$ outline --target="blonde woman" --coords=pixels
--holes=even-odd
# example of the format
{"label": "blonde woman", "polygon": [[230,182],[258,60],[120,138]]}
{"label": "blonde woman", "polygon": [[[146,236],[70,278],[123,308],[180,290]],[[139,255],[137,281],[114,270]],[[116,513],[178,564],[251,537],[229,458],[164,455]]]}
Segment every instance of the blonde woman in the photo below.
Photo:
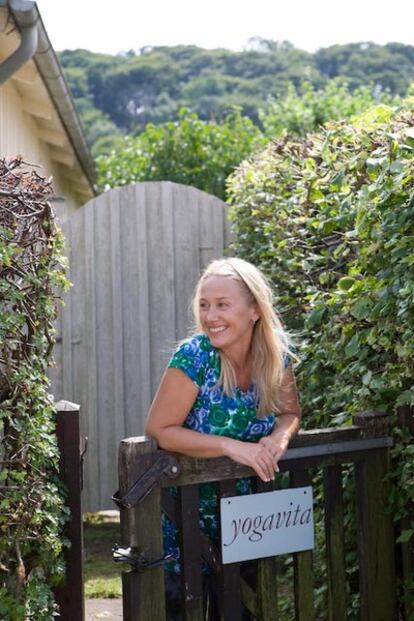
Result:
{"label": "blonde woman", "polygon": [[[289,352],[289,339],[273,308],[271,290],[263,274],[252,264],[238,258],[225,258],[210,263],[199,280],[194,297],[193,308],[196,324],[196,332],[179,346],[169,362],[149,412],[146,433],[155,438],[161,448],[200,458],[226,456],[237,462],[251,467],[263,481],[271,481],[278,468],[278,462],[287,449],[290,439],[297,433],[300,423],[300,410]],[[212,539],[217,539],[216,499],[211,485],[207,484],[200,491],[200,526]],[[166,519],[164,527],[165,550],[176,558],[166,569],[179,574],[179,554],[174,526]],[[239,492],[248,493],[247,484],[242,482]],[[170,611],[170,619],[179,619],[181,614]]]}

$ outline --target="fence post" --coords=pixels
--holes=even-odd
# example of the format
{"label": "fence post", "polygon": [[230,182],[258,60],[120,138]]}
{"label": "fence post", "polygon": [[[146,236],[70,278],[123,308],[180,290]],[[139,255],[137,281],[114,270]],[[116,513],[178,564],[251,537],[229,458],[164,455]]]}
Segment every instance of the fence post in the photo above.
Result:
{"label": "fence post", "polygon": [[[393,525],[391,516],[386,514],[384,510],[390,491],[390,484],[385,478],[389,470],[389,448],[381,448],[371,452],[367,451],[363,459],[355,464],[356,484],[356,494],[358,521],[359,576],[361,599],[361,621],[396,621],[396,590]],[[354,417],[354,423],[361,428],[363,437],[380,437],[388,435],[389,417],[382,413],[363,412]]]}
{"label": "fence post", "polygon": [[[163,550],[161,524],[161,488],[157,485],[141,503],[131,509],[122,509],[120,514],[121,526],[121,542],[123,547],[136,547],[145,557],[149,561],[160,559],[163,555]],[[140,572],[122,572],[123,616],[123,621],[142,621],[147,618],[153,621],[165,621],[165,603],[164,570],[163,565]],[[152,464],[152,458],[157,446],[155,440],[143,436],[121,440],[119,450],[119,493],[122,498],[139,476],[143,474]]]}
{"label": "fence post", "polygon": [[67,499],[66,504],[70,510],[70,519],[65,528],[65,534],[71,544],[70,548],[65,550],[66,576],[65,583],[54,589],[55,597],[60,609],[60,620],[65,621],[84,621],[85,612],[84,607],[83,554],[83,536],[81,490],[81,459],[80,448],[79,405],[65,401],[59,401],[56,405],[57,412],[56,427],[58,446],[60,453],[59,467],[60,477],[67,490]]}

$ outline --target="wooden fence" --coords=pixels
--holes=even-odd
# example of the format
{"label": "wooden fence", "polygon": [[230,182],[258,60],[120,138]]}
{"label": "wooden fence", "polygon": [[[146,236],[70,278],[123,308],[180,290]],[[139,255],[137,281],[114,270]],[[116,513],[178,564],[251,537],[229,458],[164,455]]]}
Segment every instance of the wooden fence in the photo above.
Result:
{"label": "wooden fence", "polygon": [[79,403],[81,407],[81,433],[88,437],[89,448],[85,463],[84,507],[86,511],[111,508],[111,493],[116,485],[117,447],[122,438],[143,433],[145,416],[168,358],[178,340],[185,337],[190,323],[190,299],[201,269],[212,259],[222,255],[229,239],[226,205],[218,199],[194,188],[168,182],[146,182],[114,189],[89,202],[68,219],[64,226],[70,264],[70,279],[73,285],[65,300],[58,326],[58,341],[54,351],[56,366],[51,370],[52,390],[56,398]]}
{"label": "wooden fence", "polygon": [[[205,559],[213,569],[221,587],[220,606],[222,620],[241,620],[242,601],[259,621],[276,621],[279,617],[277,587],[278,579],[275,557],[259,560],[256,592],[241,579],[239,564],[222,565],[218,548],[200,532],[198,522],[198,484],[216,480],[219,498],[235,495],[235,479],[252,475],[253,471],[226,458],[198,459],[174,455],[171,463],[158,459],[169,454],[157,449],[153,440],[142,437],[122,440],[119,452],[119,495],[125,507],[137,492],[144,496],[141,502],[121,511],[121,542],[124,547],[134,546],[144,561],[151,563],[163,557],[160,517],[163,509],[180,525],[184,619],[202,621],[201,558]],[[349,601],[346,586],[346,572],[344,530],[343,466],[349,463],[354,470],[356,490],[357,540],[354,545],[358,553],[361,621],[396,621],[397,615],[393,523],[383,506],[390,490],[386,477],[389,466],[389,451],[392,441],[388,434],[388,419],[385,415],[360,414],[352,427],[301,432],[291,445],[280,465],[282,471],[289,471],[291,487],[297,487],[310,484],[313,476],[323,475],[323,503],[325,518],[326,567],[327,611],[323,618],[332,621],[347,621]],[[165,617],[163,566],[157,564],[150,568],[130,573],[123,572],[123,621],[163,621]],[[316,617],[314,598],[315,583],[312,551],[293,553],[295,621],[313,621]],[[148,494],[154,470],[164,474]],[[172,485],[179,489],[175,499],[164,490]],[[269,486],[261,484],[260,491],[269,490]],[[139,479],[138,486],[132,486]]]}

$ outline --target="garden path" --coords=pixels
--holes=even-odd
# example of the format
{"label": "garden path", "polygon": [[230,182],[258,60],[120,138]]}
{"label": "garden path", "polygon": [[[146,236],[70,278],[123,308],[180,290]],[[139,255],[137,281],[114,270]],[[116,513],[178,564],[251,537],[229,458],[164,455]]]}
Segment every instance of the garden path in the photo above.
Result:
{"label": "garden path", "polygon": [[117,621],[122,620],[122,599],[85,599],[85,621]]}

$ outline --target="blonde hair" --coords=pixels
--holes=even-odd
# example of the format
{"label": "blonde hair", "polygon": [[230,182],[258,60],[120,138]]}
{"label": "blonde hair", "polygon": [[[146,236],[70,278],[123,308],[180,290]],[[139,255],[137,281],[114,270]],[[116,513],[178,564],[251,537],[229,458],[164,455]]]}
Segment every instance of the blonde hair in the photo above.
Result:
{"label": "blonde hair", "polygon": [[[272,292],[267,280],[260,270],[247,261],[237,258],[225,258],[212,261],[206,268],[198,281],[193,300],[193,311],[196,323],[196,332],[203,331],[200,318],[200,298],[201,288],[206,279],[213,276],[222,276],[230,278],[238,282],[242,291],[245,295],[249,305],[256,305],[260,318],[254,323],[251,347],[252,380],[255,384],[257,389],[257,417],[262,417],[278,410],[278,391],[285,365],[285,357],[289,350],[289,338],[280,320],[273,307]],[[235,372],[230,362],[224,353],[218,349],[221,361],[221,371],[218,383],[226,395],[231,395],[234,391],[236,384]]]}

